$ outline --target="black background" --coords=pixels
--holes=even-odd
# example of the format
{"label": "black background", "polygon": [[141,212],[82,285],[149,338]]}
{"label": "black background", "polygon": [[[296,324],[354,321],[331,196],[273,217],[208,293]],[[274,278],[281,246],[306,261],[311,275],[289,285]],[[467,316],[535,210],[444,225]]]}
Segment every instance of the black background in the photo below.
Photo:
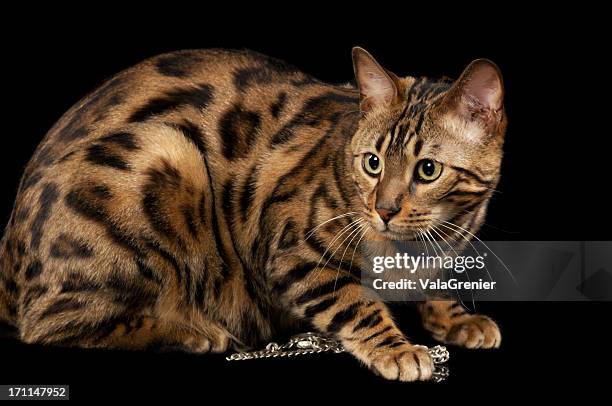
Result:
{"label": "black background", "polygon": [[[46,131],[70,106],[105,79],[147,57],[178,49],[218,47],[253,49],[285,60],[324,81],[345,82],[352,79],[350,48],[361,45],[375,55],[381,64],[400,75],[457,76],[473,58],[488,57],[499,65],[504,75],[509,122],[501,182],[480,237],[491,240],[607,240],[611,222],[608,215],[609,158],[603,99],[607,71],[603,57],[604,31],[595,10],[492,10],[485,8],[459,15],[454,9],[420,10],[410,7],[378,10],[373,6],[333,15],[309,2],[269,17],[237,6],[225,11],[191,7],[119,13],[109,5],[97,9],[64,11],[37,9],[5,16],[12,24],[3,26],[3,107],[0,219],[6,225],[22,169]],[[318,395],[321,388],[365,394],[383,388],[399,393],[430,392],[431,384],[409,386],[384,382],[344,355],[289,361],[264,361],[227,365],[221,357],[50,349],[4,340],[0,341],[1,383],[70,383],[73,398],[111,397],[120,392],[124,397],[202,395],[207,391],[234,386],[229,394],[244,394],[240,387],[273,392],[277,382],[304,396]],[[504,338],[501,350],[490,352],[452,349],[451,376],[447,383],[435,385],[435,394],[453,384],[467,391],[462,397],[470,399],[478,396],[477,388],[499,386],[512,392],[534,383],[571,381],[564,389],[576,388],[606,376],[601,359],[609,359],[605,329],[612,307],[607,303],[481,303],[477,307],[500,321]],[[430,345],[411,310],[399,308],[395,311],[407,335]]]}

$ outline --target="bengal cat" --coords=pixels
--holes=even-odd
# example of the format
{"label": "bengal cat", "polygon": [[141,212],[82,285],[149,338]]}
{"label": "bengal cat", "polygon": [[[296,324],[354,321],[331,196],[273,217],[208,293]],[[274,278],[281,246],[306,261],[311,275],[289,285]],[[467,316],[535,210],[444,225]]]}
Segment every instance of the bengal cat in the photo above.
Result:
{"label": "bengal cat", "polygon": [[[433,371],[432,359],[424,349],[409,342],[395,324],[384,303],[363,297],[358,275],[331,243],[349,225],[359,223],[367,238],[415,240],[417,231],[439,224],[455,224],[475,234],[482,222],[492,190],[498,182],[506,120],[503,105],[503,84],[498,68],[488,60],[474,60],[456,81],[397,76],[381,67],[365,49],[352,49],[356,86],[335,86],[323,83],[276,59],[248,51],[213,50],[183,51],[151,58],[117,75],[72,107],[45,136],[25,170],[0,250],[0,320],[17,328],[21,339],[28,343],[135,349],[172,346],[199,353],[255,346],[286,329],[304,324],[336,338],[358,359],[385,378],[406,381],[429,379]],[[501,339],[497,325],[488,317],[469,314],[453,301],[434,301],[419,304],[425,327],[440,341],[476,349],[498,347]],[[458,237],[449,228],[448,238]]]}

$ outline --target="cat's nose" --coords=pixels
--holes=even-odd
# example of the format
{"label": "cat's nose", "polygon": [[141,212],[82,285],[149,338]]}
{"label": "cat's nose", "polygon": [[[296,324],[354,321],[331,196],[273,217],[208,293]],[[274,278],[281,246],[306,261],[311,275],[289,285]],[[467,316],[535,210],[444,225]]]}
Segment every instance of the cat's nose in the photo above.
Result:
{"label": "cat's nose", "polygon": [[388,223],[392,217],[400,211],[400,208],[392,207],[382,207],[377,205],[376,210],[383,222]]}

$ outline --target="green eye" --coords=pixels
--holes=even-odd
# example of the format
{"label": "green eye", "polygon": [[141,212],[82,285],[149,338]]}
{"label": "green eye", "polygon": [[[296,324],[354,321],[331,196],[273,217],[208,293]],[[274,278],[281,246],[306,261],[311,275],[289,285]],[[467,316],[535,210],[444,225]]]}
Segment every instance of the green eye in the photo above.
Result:
{"label": "green eye", "polygon": [[382,164],[378,156],[374,154],[370,153],[366,153],[364,156],[363,163],[364,170],[370,175],[375,177],[379,175],[382,169]]}
{"label": "green eye", "polygon": [[417,177],[420,181],[425,182],[431,182],[437,179],[441,175],[442,169],[442,165],[438,162],[429,159],[425,159],[418,162],[417,167]]}

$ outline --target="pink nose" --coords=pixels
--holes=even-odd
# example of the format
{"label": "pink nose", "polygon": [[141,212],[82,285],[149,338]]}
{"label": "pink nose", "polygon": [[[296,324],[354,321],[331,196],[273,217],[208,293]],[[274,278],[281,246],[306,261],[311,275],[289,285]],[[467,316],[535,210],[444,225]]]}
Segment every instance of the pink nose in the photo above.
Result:
{"label": "pink nose", "polygon": [[381,218],[385,223],[388,223],[393,216],[399,212],[399,209],[392,209],[379,207],[375,207],[377,212]]}

